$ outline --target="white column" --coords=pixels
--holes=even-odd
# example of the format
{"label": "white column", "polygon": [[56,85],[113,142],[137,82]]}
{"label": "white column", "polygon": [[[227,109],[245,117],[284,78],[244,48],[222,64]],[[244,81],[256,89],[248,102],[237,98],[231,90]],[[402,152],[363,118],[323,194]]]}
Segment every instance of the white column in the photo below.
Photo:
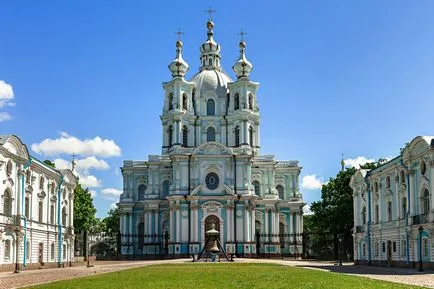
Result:
{"label": "white column", "polygon": [[247,122],[245,119],[243,124],[244,130],[244,134],[243,143],[246,143],[244,144],[248,143],[248,129]]}
{"label": "white column", "polygon": [[181,236],[180,231],[180,210],[179,206],[177,206],[176,211],[176,227],[177,231],[176,234],[176,242],[180,242],[180,234]]}
{"label": "white column", "polygon": [[244,226],[245,240],[246,242],[250,242],[249,225],[249,212],[247,208],[245,208],[244,221]]}
{"label": "white column", "polygon": [[153,233],[156,234],[160,234],[160,228],[158,224],[158,212],[156,209],[154,212],[154,224],[155,228]]}
{"label": "white column", "polygon": [[289,222],[289,232],[290,234],[294,233],[293,224],[292,216],[292,212],[290,210],[288,222]]}
{"label": "white column", "polygon": [[175,228],[174,209],[171,205],[170,210],[170,221],[169,219],[170,226],[169,230],[170,236],[169,236],[171,240],[175,240],[175,235],[174,237]]}

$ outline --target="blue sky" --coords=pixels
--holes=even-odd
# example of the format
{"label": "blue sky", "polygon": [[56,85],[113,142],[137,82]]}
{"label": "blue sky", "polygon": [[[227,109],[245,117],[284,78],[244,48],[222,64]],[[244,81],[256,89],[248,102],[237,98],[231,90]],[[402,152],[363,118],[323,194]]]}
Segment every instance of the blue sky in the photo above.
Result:
{"label": "blue sky", "polygon": [[183,30],[183,56],[190,66],[187,80],[197,72],[199,65],[199,46],[206,38],[205,24],[208,16],[204,11],[211,5],[217,12],[214,17],[216,41],[222,46],[222,63],[226,71],[234,78],[231,68],[238,55],[239,30],[246,30],[247,57],[255,66],[250,78],[261,83],[258,98],[262,116],[261,135],[261,154],[274,154],[279,160],[298,159],[303,168],[300,183],[306,201],[311,202],[320,199],[318,185],[337,173],[342,152],[345,159],[391,157],[399,154],[399,149],[416,135],[433,135],[434,75],[434,1],[275,1],[144,1],[6,1],[2,3],[0,59],[0,134],[11,133],[19,136],[40,159],[56,159],[60,166],[71,160],[70,153],[76,152],[81,163],[80,173],[95,193],[94,200],[100,217],[105,215],[122,187],[122,180],[119,169],[124,159],[144,160],[149,154],[159,154],[161,150],[161,129],[159,117],[163,102],[162,82],[171,79],[167,66],[175,56],[176,30]]}

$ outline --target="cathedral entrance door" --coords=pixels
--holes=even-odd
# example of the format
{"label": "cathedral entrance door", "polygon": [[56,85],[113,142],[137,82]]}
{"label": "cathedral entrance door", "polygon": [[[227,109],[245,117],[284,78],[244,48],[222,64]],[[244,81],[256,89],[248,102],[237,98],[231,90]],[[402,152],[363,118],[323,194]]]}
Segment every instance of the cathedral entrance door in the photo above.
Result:
{"label": "cathedral entrance door", "polygon": [[[212,229],[212,225],[214,224],[214,229],[220,232],[220,223],[219,218],[213,215],[209,215],[205,220],[205,244],[206,242],[210,236],[206,234],[207,231]],[[205,251],[207,251],[212,247],[213,243],[214,242],[209,242],[206,247]],[[217,238],[220,240],[220,237]]]}

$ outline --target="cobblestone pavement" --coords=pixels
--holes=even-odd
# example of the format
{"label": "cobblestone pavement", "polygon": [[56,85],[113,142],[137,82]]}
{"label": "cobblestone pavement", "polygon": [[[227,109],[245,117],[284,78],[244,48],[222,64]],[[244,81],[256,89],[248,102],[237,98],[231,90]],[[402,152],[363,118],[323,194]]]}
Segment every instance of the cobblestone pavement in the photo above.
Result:
{"label": "cobblestone pavement", "polygon": [[[157,264],[163,264],[191,262],[191,259],[178,259],[176,260],[142,261],[106,262],[96,263],[94,267],[89,267],[81,266],[56,269],[49,269],[22,271],[18,274],[7,272],[0,272],[0,289],[13,288],[18,288],[27,286],[68,279],[127,269]],[[360,266],[356,266],[351,263],[344,263],[343,266],[337,266],[330,262],[307,261],[297,260],[238,259],[234,262],[253,263],[272,263],[318,270],[347,274],[375,279],[434,288],[434,272],[428,272],[420,273],[415,269],[392,268]]]}

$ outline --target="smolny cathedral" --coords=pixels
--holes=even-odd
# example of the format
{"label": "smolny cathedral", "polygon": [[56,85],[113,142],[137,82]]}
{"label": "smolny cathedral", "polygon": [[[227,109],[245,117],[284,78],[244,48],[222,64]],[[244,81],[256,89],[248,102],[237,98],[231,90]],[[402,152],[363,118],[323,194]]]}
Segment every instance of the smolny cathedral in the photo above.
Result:
{"label": "smolny cathedral", "polygon": [[[221,68],[221,47],[214,39],[214,24],[210,19],[207,23],[207,40],[200,45],[200,70],[189,80],[185,79],[189,66],[182,56],[182,41],[176,41],[176,57],[168,66],[173,79],[163,83],[164,95],[164,104],[161,116],[162,130],[162,155],[150,155],[147,160],[126,160],[121,168],[123,176],[123,191],[118,204],[121,213],[120,228],[122,235],[145,236],[141,238],[134,238],[134,244],[126,246],[122,243],[121,254],[154,254],[163,249],[158,245],[153,246],[153,236],[169,235],[168,250],[170,254],[176,256],[199,252],[205,246],[206,232],[213,227],[220,232],[219,239],[226,252],[247,255],[255,253],[255,233],[272,234],[301,234],[303,229],[303,200],[299,190],[299,177],[301,168],[296,161],[278,161],[271,155],[260,155],[260,116],[258,98],[259,83],[251,80],[250,76],[253,66],[246,58],[244,40],[239,43],[240,55],[232,68],[235,74],[235,81]],[[281,248],[278,237],[264,249],[269,253],[278,253],[282,250],[301,252],[301,243]]]}

